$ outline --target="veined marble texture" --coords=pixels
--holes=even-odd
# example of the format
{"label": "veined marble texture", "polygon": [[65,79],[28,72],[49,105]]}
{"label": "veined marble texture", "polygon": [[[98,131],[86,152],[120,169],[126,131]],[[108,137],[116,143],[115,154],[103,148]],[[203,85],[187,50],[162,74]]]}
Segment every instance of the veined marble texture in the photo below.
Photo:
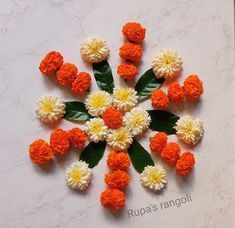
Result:
{"label": "veined marble texture", "polygon": [[[234,41],[233,0],[151,0],[145,1],[137,0],[121,1],[99,0],[1,0],[0,15],[0,175],[1,182],[0,193],[0,228],[91,228],[95,227],[110,228],[122,227],[140,228],[144,227],[181,228],[235,228],[235,177],[235,120]],[[82,61],[79,52],[80,41],[90,36],[100,36],[107,40],[111,50],[109,61],[114,73],[116,84],[122,83],[116,73],[116,67],[121,61],[117,51],[124,41],[121,31],[122,25],[129,21],[138,21],[148,29],[144,45],[144,55],[139,68],[140,74],[149,68],[154,54],[163,48],[175,48],[183,58],[183,71],[178,81],[183,82],[184,78],[191,74],[199,74],[203,81],[205,91],[200,102],[185,102],[184,105],[170,107],[171,111],[180,115],[189,113],[203,120],[205,125],[205,135],[201,143],[193,149],[186,147],[181,143],[183,150],[193,150],[197,162],[193,173],[187,178],[182,178],[176,175],[173,168],[166,165],[157,156],[153,156],[154,160],[164,166],[168,172],[168,185],[161,194],[152,193],[141,186],[138,173],[130,167],[131,182],[127,190],[126,209],[118,213],[109,212],[101,207],[99,201],[100,193],[106,188],[103,178],[108,169],[105,162],[108,150],[99,164],[93,171],[93,180],[89,190],[84,193],[78,193],[71,190],[65,185],[64,176],[67,167],[78,158],[79,152],[72,150],[67,157],[56,158],[50,167],[41,168],[31,163],[28,154],[28,145],[37,138],[48,140],[52,129],[38,121],[34,112],[35,101],[41,95],[60,95],[66,100],[76,99],[68,89],[61,88],[56,82],[41,75],[38,69],[38,64],[45,54],[52,50],[60,51],[67,62],[75,63],[81,71],[93,72],[91,67]],[[188,193],[193,200],[182,205],[163,209],[159,208],[161,203],[183,197]],[[63,120],[56,127],[67,129],[79,125]],[[148,149],[148,139],[154,133],[150,131],[140,140],[146,149]],[[134,210],[137,215],[142,207],[142,215],[128,217],[127,210]],[[158,210],[143,214],[147,207],[158,205]],[[141,107],[151,108],[150,100],[140,104]],[[94,79],[91,90],[97,89]],[[177,140],[175,136],[171,136],[172,141]]]}

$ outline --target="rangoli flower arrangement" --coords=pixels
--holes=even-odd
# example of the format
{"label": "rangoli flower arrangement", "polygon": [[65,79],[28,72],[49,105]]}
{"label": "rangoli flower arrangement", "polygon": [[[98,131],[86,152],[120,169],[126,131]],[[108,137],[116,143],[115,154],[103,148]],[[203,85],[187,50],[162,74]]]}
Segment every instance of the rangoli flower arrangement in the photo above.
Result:
{"label": "rangoli flower arrangement", "polygon": [[[191,101],[199,99],[203,92],[203,84],[198,75],[189,75],[181,85],[173,80],[181,75],[183,61],[179,54],[173,49],[165,49],[159,52],[153,60],[150,69],[140,76],[134,88],[127,86],[115,86],[112,71],[107,60],[110,52],[107,42],[103,39],[94,37],[81,42],[80,52],[82,59],[92,65],[95,80],[100,90],[96,91],[89,91],[92,81],[92,76],[86,72],[79,72],[78,68],[72,63],[64,63],[64,58],[59,52],[51,51],[44,57],[39,66],[40,71],[47,77],[56,77],[59,85],[70,87],[73,94],[78,97],[82,95],[86,97],[85,102],[73,101],[63,101],[61,97],[55,96],[44,96],[37,101],[36,112],[37,118],[46,124],[54,123],[63,118],[67,120],[84,122],[84,130],[76,127],[69,130],[55,129],[51,134],[49,143],[41,139],[34,141],[29,148],[29,155],[33,163],[40,165],[46,165],[55,155],[62,156],[68,152],[71,146],[81,150],[79,160],[74,162],[66,171],[65,178],[67,185],[75,190],[82,191],[87,189],[92,180],[92,169],[98,164],[104,153],[106,146],[110,151],[107,160],[107,166],[111,171],[104,175],[104,181],[107,185],[107,189],[102,192],[100,196],[101,205],[110,210],[119,210],[125,207],[125,191],[131,180],[128,170],[131,164],[140,175],[140,183],[145,187],[155,192],[163,190],[167,183],[167,173],[163,166],[155,164],[149,152],[137,141],[136,136],[144,135],[147,130],[157,131],[150,139],[149,147],[153,156],[160,156],[165,163],[173,168],[178,175],[183,176],[189,175],[195,164],[195,158],[193,153],[189,151],[182,152],[179,143],[168,141],[168,135],[175,134],[182,143],[194,146],[200,141],[204,133],[202,121],[190,115],[177,116],[167,110],[170,103],[178,104],[184,102],[185,98]],[[134,22],[129,22],[123,26],[122,32],[127,41],[120,48],[119,56],[124,60],[117,68],[118,75],[124,80],[134,80],[139,73],[136,63],[142,59],[143,49],[141,42],[145,39],[146,31],[141,24]],[[140,104],[149,97],[153,106],[153,110],[144,110]],[[170,83],[166,92],[161,87],[164,82],[170,79],[175,82]]]}

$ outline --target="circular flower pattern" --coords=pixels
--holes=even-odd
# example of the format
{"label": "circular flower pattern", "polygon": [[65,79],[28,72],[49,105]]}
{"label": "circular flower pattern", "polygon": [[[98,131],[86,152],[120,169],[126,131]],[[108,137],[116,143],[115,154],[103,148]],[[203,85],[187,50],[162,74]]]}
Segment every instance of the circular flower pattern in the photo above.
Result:
{"label": "circular flower pattern", "polygon": [[92,170],[89,168],[87,163],[83,161],[78,161],[74,163],[67,169],[67,170],[65,178],[68,185],[69,186],[74,189],[82,191],[87,189],[91,181],[92,175]]}
{"label": "circular flower pattern", "polygon": [[41,139],[38,139],[31,144],[29,148],[29,155],[32,162],[41,165],[43,165],[47,163],[51,160],[53,156],[53,152],[51,148],[48,143]]}
{"label": "circular flower pattern", "polygon": [[175,127],[177,136],[184,142],[187,144],[191,145],[195,145],[200,141],[203,136],[204,132],[203,126],[203,122],[200,120],[193,117],[189,115],[184,115],[186,116],[182,116],[176,123],[176,125]]}
{"label": "circular flower pattern", "polygon": [[181,58],[175,50],[171,49],[165,49],[158,53],[158,54],[154,59],[152,63],[152,68],[156,77],[158,78],[162,78],[162,77],[166,79],[177,76],[180,72],[182,68],[182,63],[183,63]]}
{"label": "circular flower pattern", "polygon": [[103,39],[98,38],[94,37],[95,38],[89,38],[81,42],[80,51],[81,55],[83,60],[89,63],[98,63],[102,61],[107,59],[109,55],[110,51],[108,47],[107,42]]}
{"label": "circular flower pattern", "polygon": [[88,96],[88,97],[85,101],[85,105],[90,115],[95,116],[97,116],[102,115],[106,108],[110,107],[112,104],[112,98],[109,93],[108,93],[104,91],[96,91]]}
{"label": "circular flower pattern", "polygon": [[140,180],[143,186],[149,188],[150,190],[157,191],[161,190],[166,185],[167,181],[167,177],[165,169],[161,166],[159,165],[155,165],[157,166],[146,166],[140,176]]}
{"label": "circular flower pattern", "polygon": [[[61,129],[55,129],[52,133],[50,139],[50,145],[42,139],[35,140],[29,147],[29,155],[32,161],[37,164],[45,164],[52,159],[54,152],[62,155],[68,152],[70,144],[79,149],[84,147],[87,139],[96,143],[94,151],[90,151],[91,144],[82,153],[81,160],[74,163],[68,168],[65,176],[66,182],[71,188],[81,191],[87,189],[91,181],[92,173],[91,167],[98,163],[104,152],[106,143],[97,143],[105,140],[112,149],[107,158],[107,165],[110,169],[109,173],[105,175],[105,182],[110,188],[101,193],[100,198],[101,205],[110,210],[119,210],[125,208],[125,196],[124,191],[130,180],[130,176],[126,171],[130,164],[130,157],[137,171],[141,170],[140,179],[143,186],[155,191],[161,190],[167,183],[167,177],[165,169],[159,165],[149,165],[154,163],[151,157],[145,159],[149,154],[132,138],[141,134],[150,127],[154,130],[166,130],[160,122],[163,118],[155,119],[154,124],[150,125],[151,119],[149,113],[162,115],[166,114],[166,120],[169,116],[166,111],[156,110],[147,111],[142,108],[136,107],[138,100],[142,100],[152,92],[151,97],[152,105],[157,109],[167,109],[170,101],[176,103],[184,102],[185,97],[191,100],[197,100],[203,92],[203,84],[197,75],[191,75],[186,78],[182,88],[178,82],[171,83],[166,94],[160,87],[164,80],[171,79],[179,75],[182,68],[182,59],[174,49],[164,49],[152,60],[152,68],[142,75],[135,87],[137,91],[129,87],[114,87],[114,81],[109,64],[106,60],[111,52],[105,40],[94,37],[81,42],[80,52],[83,60],[93,65],[96,80],[98,85],[104,91],[95,91],[87,97],[84,104],[80,102],[68,102],[64,103],[60,97],[47,96],[38,100],[36,110],[37,118],[46,123],[52,123],[59,120],[66,113],[65,118],[73,120],[76,114],[78,120],[82,120],[79,115],[83,112],[86,117],[85,129],[73,128],[67,132]],[[77,75],[78,69],[74,64],[64,63],[63,56],[58,52],[52,51],[46,55],[40,64],[39,68],[42,73],[49,75],[56,72],[57,81],[63,86],[70,85],[72,92],[76,95],[81,96],[90,88],[92,79],[88,73],[82,72]],[[122,29],[122,34],[131,42],[126,42],[119,50],[119,56],[126,60],[118,66],[117,73],[125,80],[134,80],[138,73],[138,68],[133,62],[140,62],[144,50],[140,43],[144,40],[146,31],[138,22],[127,22]],[[192,170],[195,164],[194,155],[188,151],[180,155],[181,149],[177,143],[169,142],[167,134],[163,132],[157,132],[150,140],[149,146],[152,152],[160,154],[163,160],[175,167],[176,173],[182,176],[187,176]],[[186,115],[178,119],[174,128],[179,139],[190,145],[194,145],[200,141],[204,133],[202,120]],[[160,78],[158,88],[154,88],[152,82]],[[143,156],[134,157],[134,152],[141,152]],[[68,108],[70,103],[74,104],[72,109]],[[169,124],[175,124],[170,119]],[[89,155],[94,152],[94,158]]]}
{"label": "circular flower pattern", "polygon": [[52,123],[57,121],[63,117],[65,113],[65,105],[63,101],[60,97],[56,96],[46,96],[39,98],[36,104],[36,109],[35,111],[37,115],[38,119],[45,123]]}

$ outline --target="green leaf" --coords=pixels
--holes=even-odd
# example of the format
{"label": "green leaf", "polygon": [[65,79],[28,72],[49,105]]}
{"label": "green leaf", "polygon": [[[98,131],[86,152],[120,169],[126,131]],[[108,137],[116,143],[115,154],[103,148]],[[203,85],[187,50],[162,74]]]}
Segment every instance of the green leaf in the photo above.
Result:
{"label": "green leaf", "polygon": [[166,111],[158,110],[148,110],[148,114],[149,113],[151,118],[150,129],[157,131],[165,132],[166,133],[170,135],[170,134],[174,134],[176,133],[176,129],[175,131],[174,127],[179,118],[178,116]]}
{"label": "green leaf", "polygon": [[109,63],[105,60],[99,63],[94,63],[93,66],[93,70],[96,81],[99,88],[111,94],[112,94],[114,86],[114,81],[111,68],[110,69]]}
{"label": "green leaf", "polygon": [[68,120],[85,121],[90,119],[91,117],[88,112],[86,108],[84,103],[75,101],[70,101],[72,102],[65,102],[66,107],[65,110],[65,114],[63,118],[67,119]]}
{"label": "green leaf", "polygon": [[164,80],[164,78],[161,78],[157,79],[151,67],[150,69],[145,72],[139,79],[135,87],[136,92],[137,90],[137,95],[139,96],[139,100],[143,100],[144,99],[150,95],[151,95],[152,91],[153,91],[158,88],[163,84]]}
{"label": "green leaf", "polygon": [[96,166],[99,162],[103,156],[105,150],[106,144],[106,142],[105,141],[101,141],[97,143],[91,142],[87,145],[81,153],[80,156],[79,160],[85,161],[89,166],[89,168],[92,168]]}
{"label": "green leaf", "polygon": [[149,165],[152,166],[154,165],[154,163],[149,153],[134,139],[132,145],[129,147],[128,152],[128,153],[133,165],[137,172],[142,173],[145,167]]}

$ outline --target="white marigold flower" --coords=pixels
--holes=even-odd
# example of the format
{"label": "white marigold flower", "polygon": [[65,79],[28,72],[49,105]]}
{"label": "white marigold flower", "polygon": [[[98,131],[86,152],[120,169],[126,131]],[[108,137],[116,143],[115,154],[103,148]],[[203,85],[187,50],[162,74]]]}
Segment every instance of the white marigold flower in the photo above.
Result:
{"label": "white marigold flower", "polygon": [[149,127],[151,120],[151,119],[148,112],[142,108],[140,108],[136,107],[138,108],[133,108],[131,111],[126,113],[123,118],[123,123],[124,125],[129,131],[133,136],[141,134],[144,131]]}
{"label": "white marigold flower", "polygon": [[108,135],[107,139],[106,139],[109,146],[113,148],[115,150],[125,150],[130,146],[133,141],[132,136],[126,128],[122,127],[121,128],[113,130],[110,130],[110,133]]}
{"label": "white marigold flower", "polygon": [[90,115],[94,116],[98,116],[102,114],[105,110],[108,107],[112,105],[112,98],[110,94],[104,91],[96,91],[89,95],[87,99],[85,100],[85,104],[86,108],[88,111]]}
{"label": "white marigold flower", "polygon": [[165,49],[159,52],[159,53],[154,59],[152,63],[152,68],[154,73],[157,78],[161,78],[163,77],[166,79],[172,77],[178,76],[182,68],[182,59],[175,50],[171,49]]}
{"label": "white marigold flower", "polygon": [[42,122],[47,123],[52,123],[57,121],[63,117],[65,113],[65,105],[61,97],[57,96],[43,96],[37,100],[35,112],[36,112],[37,116]]}
{"label": "white marigold flower", "polygon": [[89,38],[81,42],[80,51],[81,55],[83,60],[88,62],[89,63],[98,63],[102,61],[107,59],[109,55],[110,51],[108,47],[107,42],[103,39],[97,38],[93,37],[95,38]]}
{"label": "white marigold flower", "polygon": [[87,163],[83,161],[78,161],[74,163],[67,169],[65,178],[68,185],[69,186],[74,189],[77,190],[83,191],[83,190],[87,189],[91,181],[92,175],[92,169],[89,168]]}
{"label": "white marigold flower", "polygon": [[118,88],[114,88],[112,98],[113,96],[113,106],[120,110],[121,111],[128,111],[132,108],[136,106],[138,102],[138,98],[137,93],[133,88],[120,87]]}
{"label": "white marigold flower", "polygon": [[85,123],[85,131],[90,141],[96,142],[105,140],[108,134],[109,133],[108,128],[104,123],[103,119],[99,118],[93,118]]}
{"label": "white marigold flower", "polygon": [[167,183],[167,175],[165,170],[161,165],[157,165],[155,166],[146,166],[144,170],[141,174],[140,176],[140,180],[143,186],[148,188],[154,191],[158,191],[162,189]]}
{"label": "white marigold flower", "polygon": [[195,145],[196,144],[200,141],[203,136],[204,132],[203,126],[203,122],[200,120],[193,117],[189,115],[184,115],[176,122],[176,126],[175,127],[177,136],[184,142],[187,144],[191,145]]}

